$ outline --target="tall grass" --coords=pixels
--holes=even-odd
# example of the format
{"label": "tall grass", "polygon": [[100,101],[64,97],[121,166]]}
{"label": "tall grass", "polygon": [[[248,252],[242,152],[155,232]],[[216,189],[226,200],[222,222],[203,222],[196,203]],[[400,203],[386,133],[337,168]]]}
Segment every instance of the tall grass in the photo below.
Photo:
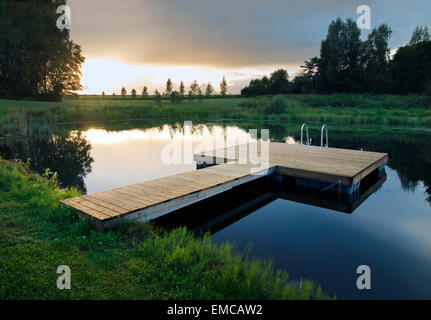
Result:
{"label": "tall grass", "polygon": [[[215,245],[209,237],[197,238],[183,228],[171,231],[156,230],[148,224],[134,223],[123,223],[118,229],[105,232],[95,230],[88,219],[79,219],[71,209],[59,203],[60,199],[78,195],[75,189],[60,190],[55,175],[46,170],[44,177],[29,172],[28,165],[20,162],[11,162],[0,160],[0,299],[295,299],[326,298],[321,289],[310,281],[305,281],[300,287],[297,282],[291,281],[285,271],[275,271],[271,263],[241,255],[229,244]],[[69,265],[72,273],[72,289],[59,291],[56,286],[56,268],[60,265]]]}
{"label": "tall grass", "polygon": [[173,103],[167,99],[163,100],[161,108],[151,99],[108,97],[90,97],[86,96],[67,100],[61,103],[29,101],[0,100],[0,135],[31,135],[38,134],[46,128],[57,124],[94,122],[136,119],[178,121],[186,120],[205,121],[224,119],[240,119],[273,120],[307,122],[314,121],[353,124],[387,124],[417,126],[431,126],[431,97],[415,95],[404,96],[392,95],[350,95],[346,94],[326,95],[309,94],[311,95],[286,95],[274,97],[241,98],[237,97],[204,99],[200,101],[196,100],[184,100],[180,103]]}

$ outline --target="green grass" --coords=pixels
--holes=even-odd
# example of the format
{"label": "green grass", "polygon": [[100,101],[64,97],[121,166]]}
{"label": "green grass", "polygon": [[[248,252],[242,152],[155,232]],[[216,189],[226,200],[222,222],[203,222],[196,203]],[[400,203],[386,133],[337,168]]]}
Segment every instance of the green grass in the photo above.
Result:
{"label": "green grass", "polygon": [[281,97],[285,105],[276,106],[272,101],[273,97],[242,98],[236,97],[205,99],[201,101],[195,99],[191,102],[186,99],[178,104],[171,103],[169,99],[164,99],[162,107],[157,106],[154,100],[128,97],[124,98],[120,97],[83,96],[76,98],[69,98],[61,103],[18,100],[0,100],[0,135],[31,135],[57,124],[94,122],[136,119],[175,121],[191,120],[196,121],[213,121],[222,119],[245,120],[268,120],[306,122],[318,122],[352,124],[374,124],[420,126],[431,126],[431,97],[414,95],[407,96],[385,95],[370,96],[366,95],[349,95],[345,94],[331,95],[311,95],[285,95]]}
{"label": "green grass", "polygon": [[[309,281],[303,282],[300,289],[297,282],[290,281],[286,272],[274,270],[271,263],[239,255],[229,244],[215,245],[208,237],[197,238],[183,228],[171,231],[156,230],[148,224],[136,223],[125,223],[118,228],[104,233],[94,229],[89,221],[80,219],[67,207],[59,203],[60,199],[78,195],[74,189],[60,190],[55,177],[48,172],[44,177],[29,172],[28,164],[0,160],[0,299],[293,299],[326,298],[321,289]],[[71,290],[59,290],[56,286],[57,277],[56,270],[59,265],[68,265],[71,269]]]}

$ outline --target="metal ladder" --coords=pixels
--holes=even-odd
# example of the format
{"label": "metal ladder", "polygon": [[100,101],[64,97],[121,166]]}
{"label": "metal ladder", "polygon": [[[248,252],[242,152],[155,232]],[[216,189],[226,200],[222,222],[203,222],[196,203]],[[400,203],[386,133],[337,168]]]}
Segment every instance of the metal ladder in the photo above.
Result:
{"label": "metal ladder", "polygon": [[307,139],[306,141],[306,145],[309,145],[310,143],[309,137],[308,126],[306,123],[303,123],[301,127],[301,143],[299,144],[303,145],[303,130],[305,126],[306,130],[306,135]]}
{"label": "metal ladder", "polygon": [[[321,147],[327,147],[325,148],[329,147],[328,140],[328,134],[327,125],[325,124],[324,123],[321,129]],[[324,137],[324,131],[326,134],[326,142],[325,146],[323,143]]]}
{"label": "metal ladder", "polygon": [[[321,130],[321,147],[329,147],[328,138],[328,134],[327,125],[325,124],[323,124]],[[306,129],[306,143],[305,145],[310,145],[309,134],[308,127],[307,123],[303,123],[301,127],[301,140],[300,145],[304,145],[303,139],[304,134],[303,133],[305,127]],[[326,142],[324,145],[324,135],[326,132]]]}

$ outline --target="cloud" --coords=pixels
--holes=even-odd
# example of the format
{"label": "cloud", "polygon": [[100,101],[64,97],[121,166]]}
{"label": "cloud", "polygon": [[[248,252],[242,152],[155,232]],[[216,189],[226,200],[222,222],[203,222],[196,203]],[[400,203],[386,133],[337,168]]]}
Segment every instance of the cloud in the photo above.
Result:
{"label": "cloud", "polygon": [[[292,70],[302,64],[305,59],[318,55],[321,41],[325,38],[329,23],[338,17],[357,19],[356,8],[364,3],[371,7],[372,24],[373,28],[385,22],[394,30],[390,43],[392,49],[409,41],[412,31],[416,25],[429,23],[429,13],[431,9],[431,1],[415,0],[399,2],[395,6],[392,0],[352,0],[221,0],[213,1],[191,0],[69,0],[72,13],[72,38],[78,43],[82,45],[84,56],[91,59],[108,59],[132,65],[153,66],[188,66],[217,68],[221,70],[230,70],[233,80],[238,82],[233,86],[238,87],[257,75],[268,74],[268,69],[282,67]],[[250,73],[242,75],[232,73],[245,68]],[[363,37],[367,37],[367,32],[363,32]]]}

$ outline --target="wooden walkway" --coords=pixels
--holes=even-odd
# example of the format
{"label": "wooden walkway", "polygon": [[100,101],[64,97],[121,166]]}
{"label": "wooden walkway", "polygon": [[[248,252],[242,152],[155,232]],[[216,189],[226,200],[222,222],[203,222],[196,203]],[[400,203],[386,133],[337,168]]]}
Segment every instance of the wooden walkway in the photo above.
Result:
{"label": "wooden walkway", "polygon": [[[246,156],[247,152],[238,147],[219,150],[214,150],[219,162],[225,163],[194,171],[178,174],[163,178],[64,200],[62,202],[89,216],[93,217],[101,228],[108,228],[116,225],[121,217],[134,220],[149,220],[223,192],[237,186],[273,173],[277,170],[279,174],[331,183],[340,183],[347,186],[351,186],[385,163],[388,158],[387,154],[351,150],[292,145],[279,143],[269,143],[269,161],[259,166],[255,164],[241,164],[241,156]],[[194,157],[207,160],[212,157],[198,155]],[[259,151],[255,156],[260,157]]]}

